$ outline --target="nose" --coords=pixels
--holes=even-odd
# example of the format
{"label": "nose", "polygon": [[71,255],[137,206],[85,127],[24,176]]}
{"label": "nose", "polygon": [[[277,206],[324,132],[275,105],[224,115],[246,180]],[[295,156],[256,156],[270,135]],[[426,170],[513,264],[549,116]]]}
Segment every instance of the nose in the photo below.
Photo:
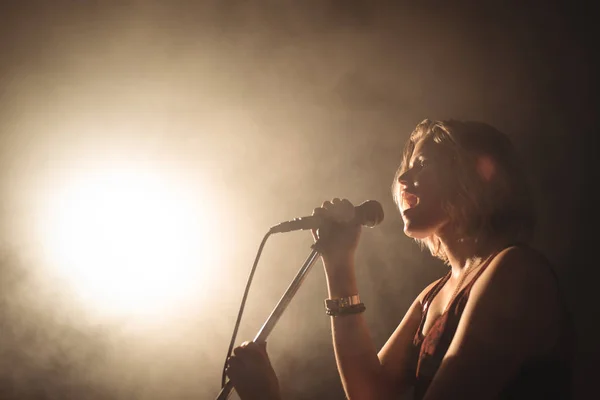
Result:
{"label": "nose", "polygon": [[412,181],[411,173],[411,169],[409,169],[406,171],[398,177],[398,183],[401,189],[406,189],[408,188]]}

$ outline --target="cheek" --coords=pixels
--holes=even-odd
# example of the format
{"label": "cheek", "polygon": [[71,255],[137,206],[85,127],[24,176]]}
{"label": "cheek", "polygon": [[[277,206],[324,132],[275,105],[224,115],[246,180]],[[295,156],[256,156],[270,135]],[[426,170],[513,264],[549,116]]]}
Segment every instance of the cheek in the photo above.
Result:
{"label": "cheek", "polygon": [[440,168],[423,177],[423,186],[427,186],[428,190],[436,197],[445,201],[451,201],[456,195],[459,182],[456,169],[450,165],[445,168]]}
{"label": "cheek", "polygon": [[416,183],[420,197],[429,202],[438,202],[444,199],[448,199],[451,193],[449,184],[439,174],[427,173],[422,173]]}
{"label": "cheek", "polygon": [[420,217],[423,221],[427,220],[428,224],[436,225],[443,222],[447,222],[450,218],[451,207],[449,205],[453,203],[454,197],[456,194],[452,187],[446,182],[441,181],[437,179],[431,179],[423,183],[422,190],[419,191],[420,195],[420,213]]}

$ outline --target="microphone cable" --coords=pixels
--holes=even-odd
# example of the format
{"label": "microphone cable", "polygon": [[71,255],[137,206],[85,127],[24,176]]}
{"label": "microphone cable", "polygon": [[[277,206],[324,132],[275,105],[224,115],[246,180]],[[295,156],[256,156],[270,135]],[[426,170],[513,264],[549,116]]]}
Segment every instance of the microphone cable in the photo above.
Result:
{"label": "microphone cable", "polygon": [[226,382],[226,371],[228,358],[230,357],[234,347],[242,316],[249,291],[256,269],[258,262],[264,246],[267,240],[272,233],[270,229],[262,240],[260,245],[247,281],[237,318],[225,360],[222,373],[221,388],[224,389]]}

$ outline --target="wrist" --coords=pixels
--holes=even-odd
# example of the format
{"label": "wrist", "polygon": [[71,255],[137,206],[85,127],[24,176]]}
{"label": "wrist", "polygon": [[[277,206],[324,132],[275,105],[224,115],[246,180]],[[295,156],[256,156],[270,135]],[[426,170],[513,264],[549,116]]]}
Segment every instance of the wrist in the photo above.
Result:
{"label": "wrist", "polygon": [[323,257],[323,265],[327,274],[331,276],[340,275],[345,275],[353,272],[355,263],[353,257],[343,258],[338,259],[334,258]]}
{"label": "wrist", "polygon": [[354,269],[329,271],[326,274],[326,278],[328,290],[329,298],[338,298],[351,296],[358,293],[358,287],[354,271]]}
{"label": "wrist", "polygon": [[355,258],[353,253],[342,252],[344,253],[330,254],[322,254],[322,257],[324,265],[332,267],[343,268],[354,267]]}

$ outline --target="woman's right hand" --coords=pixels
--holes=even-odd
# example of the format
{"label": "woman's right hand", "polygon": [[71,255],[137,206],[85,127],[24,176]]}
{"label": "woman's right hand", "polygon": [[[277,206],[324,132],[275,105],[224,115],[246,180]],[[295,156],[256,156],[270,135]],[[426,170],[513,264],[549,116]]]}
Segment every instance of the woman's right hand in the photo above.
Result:
{"label": "woman's right hand", "polygon": [[344,269],[353,268],[354,262],[354,255],[359,241],[361,230],[361,225],[356,223],[351,223],[355,216],[355,207],[349,200],[345,199],[334,198],[330,201],[325,201],[322,206],[314,209],[313,215],[322,217],[329,222],[324,224],[317,230],[312,231],[313,237],[318,243],[318,249],[322,256],[325,269],[329,276],[331,274],[337,275],[345,272]]}

